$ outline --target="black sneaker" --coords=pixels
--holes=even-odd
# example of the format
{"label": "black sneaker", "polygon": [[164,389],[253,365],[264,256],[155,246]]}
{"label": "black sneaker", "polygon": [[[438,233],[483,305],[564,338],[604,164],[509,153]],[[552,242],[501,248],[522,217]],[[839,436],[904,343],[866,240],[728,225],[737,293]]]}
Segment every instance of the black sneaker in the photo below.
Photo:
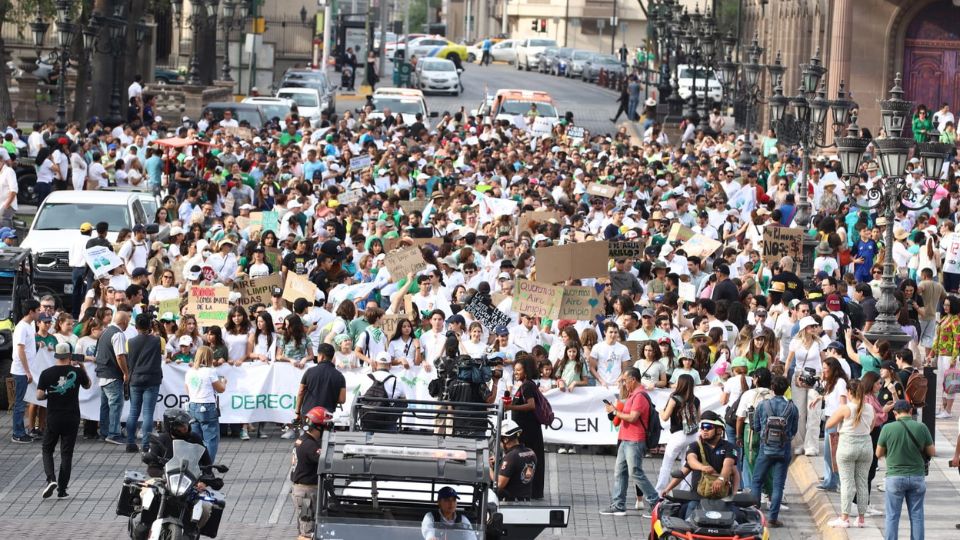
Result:
{"label": "black sneaker", "polygon": [[70,498],[70,495],[65,491],[59,491],[57,494],[57,498],[61,500]]}
{"label": "black sneaker", "polygon": [[35,439],[42,439],[43,437],[43,431],[37,428],[33,428],[29,433],[30,436]]}
{"label": "black sneaker", "polygon": [[139,452],[139,447],[135,444],[127,444],[126,447],[126,452],[129,453],[135,453]]}
{"label": "black sneaker", "polygon": [[119,437],[108,437],[104,439],[104,442],[111,444],[118,445],[126,445],[125,440]]}
{"label": "black sneaker", "polygon": [[11,436],[11,442],[21,444],[27,444],[31,443],[35,440],[28,435],[24,435],[20,436]]}
{"label": "black sneaker", "polygon": [[57,482],[50,482],[44,489],[41,494],[43,499],[47,499],[47,498],[51,497],[56,490],[58,486]]}

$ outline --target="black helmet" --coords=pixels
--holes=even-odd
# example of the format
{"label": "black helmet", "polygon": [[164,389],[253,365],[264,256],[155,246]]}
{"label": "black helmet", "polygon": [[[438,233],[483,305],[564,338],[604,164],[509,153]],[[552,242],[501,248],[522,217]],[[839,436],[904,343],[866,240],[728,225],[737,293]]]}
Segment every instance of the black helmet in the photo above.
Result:
{"label": "black helmet", "polygon": [[192,419],[188,413],[182,409],[178,408],[170,408],[165,411],[163,417],[163,431],[173,436],[177,436],[177,432],[173,429],[181,426],[187,427],[188,431]]}

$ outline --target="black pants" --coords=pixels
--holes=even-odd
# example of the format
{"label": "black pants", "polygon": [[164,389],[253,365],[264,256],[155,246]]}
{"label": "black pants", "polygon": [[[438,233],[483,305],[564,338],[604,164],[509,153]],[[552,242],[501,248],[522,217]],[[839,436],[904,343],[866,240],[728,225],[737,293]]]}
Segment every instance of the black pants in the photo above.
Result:
{"label": "black pants", "polygon": [[483,65],[489,65],[491,60],[491,55],[489,51],[485,50],[484,50],[482,54],[482,56],[480,64]]}
{"label": "black pants", "polygon": [[[70,480],[72,465],[72,459],[80,422],[80,416],[65,416],[61,413],[49,413],[42,443],[42,457],[45,474],[48,482],[57,482],[59,492],[65,492]],[[61,463],[60,463],[59,476],[54,476],[54,461],[53,452],[59,440],[60,446]]]}
{"label": "black pants", "polygon": [[627,112],[627,106],[626,102],[619,103],[619,107],[615,115],[614,120],[614,122],[618,120],[621,114],[626,114]]}

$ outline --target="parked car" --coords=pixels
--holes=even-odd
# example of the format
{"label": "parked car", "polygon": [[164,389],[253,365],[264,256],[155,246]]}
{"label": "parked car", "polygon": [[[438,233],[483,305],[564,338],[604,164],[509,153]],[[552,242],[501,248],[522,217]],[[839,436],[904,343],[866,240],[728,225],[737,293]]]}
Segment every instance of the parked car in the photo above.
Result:
{"label": "parked car", "polygon": [[317,89],[320,93],[322,106],[321,109],[333,113],[336,111],[336,89],[325,72],[320,70],[310,69],[290,69],[285,72],[283,77],[280,82],[276,85],[275,90],[280,88],[303,87]]}
{"label": "parked car", "polygon": [[412,40],[406,46],[406,50],[407,58],[414,55],[419,59],[431,57],[441,58],[455,61],[466,60],[467,56],[467,46],[453,42],[441,36],[427,36]]}
{"label": "parked car", "polygon": [[599,77],[601,69],[609,74],[624,74],[625,70],[619,59],[615,55],[597,54],[591,57],[584,65],[581,79],[586,82],[595,82]]}
{"label": "parked car", "polygon": [[435,112],[430,113],[422,91],[415,89],[384,87],[375,91],[372,97],[373,111],[366,117],[371,120],[383,120],[388,109],[391,115],[401,114],[404,125],[410,126],[416,123],[416,114],[422,114],[423,125],[429,130],[430,126],[429,118],[434,118],[439,115]]}
{"label": "parked car", "polygon": [[285,119],[290,113],[295,102],[289,98],[265,96],[253,96],[244,98],[242,103],[253,103],[259,105],[269,120],[278,119],[281,129],[285,129]]}
{"label": "parked car", "polygon": [[557,51],[550,62],[549,68],[546,72],[557,76],[561,75],[566,68],[566,66],[575,50],[576,49],[565,47],[557,50]]}
{"label": "parked car", "polygon": [[187,79],[177,71],[165,68],[157,67],[154,71],[154,80],[156,84],[185,84]]}
{"label": "parked car", "polygon": [[596,53],[584,50],[574,50],[568,59],[562,59],[558,66],[559,74],[569,78],[577,78],[582,76],[584,66]]}
{"label": "parked car", "polygon": [[491,48],[491,56],[494,61],[503,61],[512,64],[516,62],[516,47],[518,40],[507,39],[495,44]]}
{"label": "parked car", "polygon": [[225,110],[230,110],[237,121],[241,126],[245,124],[252,128],[260,130],[269,120],[261,108],[256,104],[231,102],[213,102],[204,106],[201,116],[206,115],[207,111],[211,111],[215,120],[219,121],[223,119],[223,114]]}
{"label": "parked car", "polygon": [[703,99],[706,92],[710,100],[719,101],[722,99],[722,87],[711,69],[698,68],[695,73],[693,68],[686,64],[681,64],[677,66],[678,72],[677,82],[678,86],[678,95],[685,100],[691,96],[695,75],[696,77],[697,99]]}
{"label": "parked car", "polygon": [[414,87],[421,89],[424,93],[433,92],[448,92],[454,95],[461,95],[463,88],[460,77],[460,71],[452,61],[438,58],[427,58],[418,62],[414,73]]}
{"label": "parked car", "polygon": [[398,37],[397,40],[392,42],[388,40],[385,46],[385,54],[387,58],[398,57],[404,57],[407,43],[417,38],[427,36],[427,34],[414,33]]}
{"label": "parked car", "polygon": [[275,97],[289,99],[297,104],[298,114],[302,118],[308,119],[312,127],[319,127],[321,120],[321,112],[325,110],[324,105],[320,91],[316,88],[300,87],[285,87],[278,90]]}
{"label": "parked car", "polygon": [[517,46],[516,59],[518,69],[530,71],[532,67],[536,66],[540,55],[549,47],[557,47],[557,43],[554,39],[533,38],[521,40]]}
{"label": "parked car", "polygon": [[556,61],[559,53],[564,48],[556,47],[549,47],[540,56],[537,63],[537,71],[541,73],[550,73],[552,66]]}
{"label": "parked car", "polygon": [[[137,225],[148,226],[153,220],[153,215],[148,216],[141,201],[141,193],[130,191],[68,191],[53,191],[41,204],[21,247],[32,250],[35,264],[34,280],[38,295],[52,294],[60,298],[65,310],[71,308],[72,282],[72,272],[68,256],[70,248],[81,237],[78,224],[86,222],[92,223],[105,222],[109,224],[108,240],[114,242],[121,228],[131,229]],[[155,224],[152,231],[156,232]]]}

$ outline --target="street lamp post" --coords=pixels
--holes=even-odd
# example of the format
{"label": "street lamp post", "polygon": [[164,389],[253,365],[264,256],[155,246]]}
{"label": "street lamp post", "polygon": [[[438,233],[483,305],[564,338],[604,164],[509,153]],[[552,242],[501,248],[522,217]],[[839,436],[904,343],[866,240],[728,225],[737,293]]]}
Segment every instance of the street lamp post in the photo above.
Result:
{"label": "street lamp post", "polygon": [[231,74],[231,68],[229,59],[230,51],[230,34],[233,29],[242,29],[248,14],[248,6],[246,2],[242,0],[238,2],[235,0],[224,0],[223,7],[223,14],[220,24],[225,34],[225,43],[224,62],[221,71],[221,80],[226,81],[233,81]]}
{"label": "street lamp post", "polygon": [[759,44],[759,38],[756,34],[747,50],[747,62],[733,62],[732,55],[737,40],[729,31],[727,35],[723,40],[724,52],[726,59],[718,64],[717,77],[723,89],[725,99],[732,105],[742,104],[744,108],[744,120],[742,126],[748,140],[751,136],[755,123],[753,115],[753,110],[762,100],[760,77],[763,67],[759,62],[764,50]]}
{"label": "street lamp post", "polygon": [[[121,60],[127,51],[127,21],[125,13],[125,7],[121,4],[116,4],[111,16],[107,16],[97,12],[92,14],[86,27],[82,28],[83,47],[86,54],[98,53],[113,56],[112,79],[109,109],[106,119],[107,124],[115,126],[123,123],[124,119],[121,109],[121,95],[119,73]],[[135,42],[138,49],[146,39],[148,29],[145,21],[141,18],[134,27]]]}
{"label": "street lamp post", "polygon": [[190,16],[186,20],[182,20],[183,0],[171,0],[173,21],[176,25],[192,30],[192,47],[188,79],[190,85],[202,85],[199,70],[199,57],[198,44],[200,31],[206,24],[207,19],[214,20],[216,12],[216,0],[193,0]]}
{"label": "street lamp post", "polygon": [[[66,87],[67,69],[70,59],[70,49],[79,27],[72,21],[72,2],[68,0],[56,0],[57,47],[46,56],[47,63],[57,66],[57,99],[56,116],[57,136],[61,137],[65,133],[66,125]],[[44,42],[49,23],[43,21],[38,11],[36,19],[30,25],[36,47],[37,63],[41,61],[42,56],[40,48]]]}

